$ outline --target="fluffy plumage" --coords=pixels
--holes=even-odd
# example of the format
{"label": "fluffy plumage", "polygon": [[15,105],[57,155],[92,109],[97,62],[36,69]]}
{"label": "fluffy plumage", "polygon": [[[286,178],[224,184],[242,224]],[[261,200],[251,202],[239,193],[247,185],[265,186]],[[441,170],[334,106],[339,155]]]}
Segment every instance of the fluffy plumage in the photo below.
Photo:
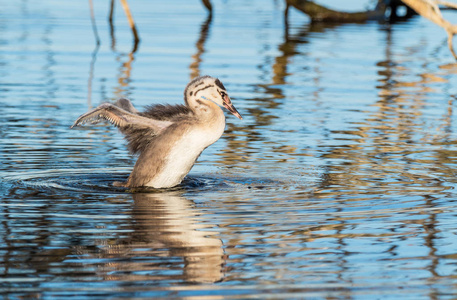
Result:
{"label": "fluffy plumage", "polygon": [[[168,105],[157,104],[146,106],[144,113],[142,112],[137,114],[141,116],[160,121],[166,121],[174,123],[179,122],[189,122],[196,118],[195,117],[194,113],[187,107],[183,105]],[[128,142],[128,149],[133,154],[138,154],[144,151],[156,137],[156,132],[151,132],[150,128],[134,126],[130,126],[120,130],[125,135]]]}
{"label": "fluffy plumage", "polygon": [[116,104],[104,103],[95,109],[80,116],[70,128],[89,122],[96,123],[105,119],[118,128],[127,137],[129,152],[140,155],[127,181],[121,185],[128,187],[150,186],[156,188],[172,187],[180,183],[190,170],[202,151],[217,140],[222,135],[225,125],[225,117],[219,106],[223,106],[236,116],[241,119],[241,116],[232,104],[223,85],[218,79],[206,75],[192,80],[187,86],[184,92],[185,105],[165,105],[159,104],[147,106],[144,112],[139,112],[127,98],[119,99]]}

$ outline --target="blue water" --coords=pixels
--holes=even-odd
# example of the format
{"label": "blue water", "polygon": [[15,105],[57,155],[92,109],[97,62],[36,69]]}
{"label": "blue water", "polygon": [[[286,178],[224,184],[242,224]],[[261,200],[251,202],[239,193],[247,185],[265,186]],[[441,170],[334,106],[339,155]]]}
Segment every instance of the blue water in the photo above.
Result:
{"label": "blue water", "polygon": [[[457,66],[447,48],[445,31],[421,17],[391,25],[375,22],[360,24],[311,24],[306,16],[292,9],[287,31],[283,20],[283,1],[212,1],[215,10],[211,20],[199,1],[131,1],[130,5],[142,42],[133,54],[133,38],[120,4],[116,2],[113,38],[107,20],[109,2],[97,1],[94,8],[101,44],[97,49],[91,25],[88,2],[24,1],[4,2],[0,14],[0,179],[0,293],[6,298],[129,298],[250,299],[306,298],[329,299],[452,299],[456,297],[457,238],[456,151],[457,128],[454,119]],[[182,104],[183,89],[192,77],[207,74],[220,78],[244,120],[239,120],[227,112],[227,128],[221,140],[205,150],[183,184],[170,190],[135,194],[110,184],[128,177],[136,158],[129,154],[121,134],[108,124],[88,125],[79,129],[68,129],[76,118],[90,108],[126,96],[139,108],[154,103]],[[453,20],[455,13],[445,11],[444,16]]]}

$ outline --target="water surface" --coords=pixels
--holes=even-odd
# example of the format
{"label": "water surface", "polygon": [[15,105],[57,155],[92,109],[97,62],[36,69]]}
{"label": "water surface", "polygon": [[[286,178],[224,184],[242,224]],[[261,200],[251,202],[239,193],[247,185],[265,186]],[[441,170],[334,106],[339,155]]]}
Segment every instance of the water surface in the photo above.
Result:
{"label": "water surface", "polygon": [[[5,2],[0,17],[0,99],[2,118],[0,125],[0,293],[11,298],[113,297],[148,298],[332,298],[455,299],[457,258],[456,129],[454,118],[457,67],[447,49],[445,32],[420,17],[394,25],[371,22],[364,24],[310,24],[304,15],[292,10],[288,29],[283,23],[283,1],[214,1],[215,11],[211,19],[198,1],[135,1],[130,4],[142,39],[137,51],[132,53],[132,36],[120,6],[116,8],[113,36],[107,23],[108,3],[94,3],[101,46],[96,48],[86,4],[48,0]],[[119,132],[105,123],[70,131],[69,127],[80,114],[101,103],[128,96],[138,108],[154,103],[181,103],[183,88],[192,77],[208,74],[221,78],[244,120],[228,115],[225,136],[206,150],[181,186],[168,190],[136,193],[110,185],[113,181],[126,179],[134,163]]]}

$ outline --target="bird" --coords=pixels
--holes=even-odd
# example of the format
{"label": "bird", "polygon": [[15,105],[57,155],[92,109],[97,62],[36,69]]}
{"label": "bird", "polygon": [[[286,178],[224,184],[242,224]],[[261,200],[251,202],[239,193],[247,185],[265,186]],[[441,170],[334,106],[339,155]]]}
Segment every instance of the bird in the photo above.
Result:
{"label": "bird", "polygon": [[94,124],[104,120],[109,122],[120,130],[127,140],[129,152],[139,156],[126,182],[113,182],[114,186],[130,188],[150,187],[158,189],[175,187],[180,184],[189,172],[204,149],[217,141],[222,135],[225,129],[225,116],[221,106],[241,120],[242,116],[233,105],[225,87],[219,79],[206,75],[194,79],[189,82],[184,91],[184,104],[173,105],[167,104],[155,104],[147,106],[143,112],[138,111],[128,99],[122,98],[115,103],[103,103],[94,109],[78,117],[70,129],[89,122]]}

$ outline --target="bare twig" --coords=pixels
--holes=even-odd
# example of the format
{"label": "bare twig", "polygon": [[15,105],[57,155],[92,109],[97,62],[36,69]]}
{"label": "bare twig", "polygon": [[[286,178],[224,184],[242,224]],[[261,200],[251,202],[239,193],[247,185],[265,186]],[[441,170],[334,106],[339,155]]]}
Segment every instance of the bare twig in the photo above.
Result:
{"label": "bare twig", "polygon": [[199,38],[196,43],[196,47],[197,51],[193,56],[192,54],[192,60],[193,60],[190,66],[191,74],[191,79],[193,79],[199,76],[200,76],[200,65],[202,61],[202,56],[205,52],[205,44],[207,40],[212,19],[212,15],[213,14],[209,13],[206,20],[204,22],[201,26]]}
{"label": "bare twig", "polygon": [[110,0],[110,7],[109,16],[108,20],[109,18],[109,23],[112,24],[113,22],[114,9],[115,5],[114,7],[114,1],[116,0]]}
{"label": "bare twig", "polygon": [[127,17],[129,24],[134,36],[134,48],[132,52],[135,52],[139,43],[140,40],[139,37],[134,20],[133,19],[127,0],[120,0],[123,8]]}
{"label": "bare twig", "polygon": [[210,14],[212,13],[212,5],[210,1],[211,0],[202,0],[203,5],[206,7]]}

